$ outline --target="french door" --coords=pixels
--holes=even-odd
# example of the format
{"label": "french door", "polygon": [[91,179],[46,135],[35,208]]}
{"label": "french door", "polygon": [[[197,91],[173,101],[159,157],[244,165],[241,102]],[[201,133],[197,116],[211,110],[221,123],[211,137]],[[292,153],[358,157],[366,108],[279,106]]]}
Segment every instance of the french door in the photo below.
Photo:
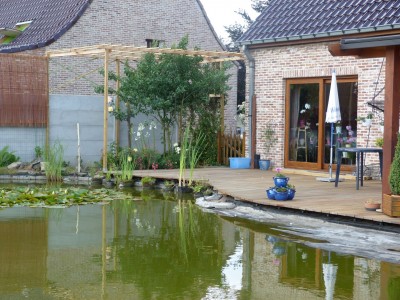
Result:
{"label": "french door", "polygon": [[[336,163],[336,148],[344,146],[344,141],[352,141],[355,147],[357,127],[356,121],[357,115],[357,78],[338,78],[338,91],[342,121],[337,124],[333,124],[334,129],[331,135],[331,123],[325,123],[325,114],[330,90],[331,78],[320,78],[287,80],[286,85],[286,110],[285,159],[285,167],[315,170],[328,169],[331,160],[330,156],[331,148],[333,154],[332,159],[332,163]],[[348,157],[342,161],[342,165],[351,165],[355,164],[355,157]]]}

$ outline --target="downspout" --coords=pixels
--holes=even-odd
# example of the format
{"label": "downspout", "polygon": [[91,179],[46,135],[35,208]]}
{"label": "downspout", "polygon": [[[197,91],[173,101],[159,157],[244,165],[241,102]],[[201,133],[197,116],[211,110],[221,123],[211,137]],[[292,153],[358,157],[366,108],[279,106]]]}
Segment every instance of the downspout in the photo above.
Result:
{"label": "downspout", "polygon": [[249,102],[248,117],[248,121],[249,135],[248,133],[249,141],[248,152],[251,159],[252,165],[253,168],[254,166],[253,143],[253,133],[252,124],[253,118],[252,114],[253,108],[253,101],[255,86],[255,60],[253,56],[251,55],[247,45],[243,45],[243,51],[246,57],[249,62]]}

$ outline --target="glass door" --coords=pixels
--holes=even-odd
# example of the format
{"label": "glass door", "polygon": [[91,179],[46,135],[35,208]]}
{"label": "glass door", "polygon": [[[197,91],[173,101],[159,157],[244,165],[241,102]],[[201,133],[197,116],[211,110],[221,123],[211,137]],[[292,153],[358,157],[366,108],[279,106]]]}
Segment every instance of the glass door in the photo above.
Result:
{"label": "glass door", "polygon": [[[333,124],[334,130],[333,138],[331,142],[331,123],[325,123],[326,109],[329,97],[330,87],[330,78],[318,78],[315,79],[288,80],[286,88],[286,118],[285,153],[285,167],[297,168],[315,170],[328,169],[330,161],[330,150],[333,149],[333,158],[332,162],[336,167],[336,149],[339,147],[352,146],[356,146],[356,139],[357,125],[356,121],[357,115],[357,82],[356,78],[347,78],[337,79],[338,85],[338,90],[342,121],[337,124]],[[348,156],[341,163],[345,165],[355,165],[355,157]]]}
{"label": "glass door", "polygon": [[289,100],[287,103],[287,129],[288,135],[286,135],[286,155],[285,164],[289,167],[299,167],[315,169],[318,168],[319,156],[319,134],[321,86],[319,81],[306,80],[304,81],[288,82],[287,93],[289,96]]}

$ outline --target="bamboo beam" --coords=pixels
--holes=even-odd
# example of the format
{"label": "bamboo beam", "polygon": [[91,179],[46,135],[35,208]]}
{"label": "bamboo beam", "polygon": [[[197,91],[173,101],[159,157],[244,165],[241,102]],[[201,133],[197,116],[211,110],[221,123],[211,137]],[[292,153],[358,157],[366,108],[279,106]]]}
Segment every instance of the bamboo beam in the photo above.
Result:
{"label": "bamboo beam", "polygon": [[228,61],[244,60],[244,55],[240,53],[234,52],[199,50],[189,50],[165,48],[155,48],[139,47],[119,45],[106,45],[98,45],[55,50],[46,51],[47,57],[83,56],[97,57],[101,58],[107,49],[109,52],[109,58],[139,60],[145,53],[154,53],[157,57],[163,54],[172,54],[192,56],[201,56],[203,59],[203,63],[219,62]]}
{"label": "bamboo beam", "polygon": [[104,106],[103,111],[104,109],[103,130],[103,171],[107,172],[107,158],[108,126],[108,70],[109,54],[109,50],[105,50],[104,53],[104,102]]}
{"label": "bamboo beam", "polygon": [[385,97],[384,122],[383,168],[382,175],[382,194],[390,194],[389,180],[388,179],[390,171],[390,166],[393,160],[397,139],[397,135],[399,127],[399,116],[400,94],[400,46],[388,47],[386,51]]}

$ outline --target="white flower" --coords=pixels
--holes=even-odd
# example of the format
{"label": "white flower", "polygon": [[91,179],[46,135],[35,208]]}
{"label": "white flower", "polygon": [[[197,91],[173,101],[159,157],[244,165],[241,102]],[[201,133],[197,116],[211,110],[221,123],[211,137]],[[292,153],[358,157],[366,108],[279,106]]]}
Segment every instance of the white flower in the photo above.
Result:
{"label": "white flower", "polygon": [[143,123],[139,123],[138,127],[138,131],[142,131],[146,128],[145,127]]}
{"label": "white flower", "polygon": [[138,149],[136,148],[133,149],[134,152],[138,152]]}
{"label": "white flower", "polygon": [[128,156],[127,161],[130,162],[132,161],[132,157],[130,156]]}
{"label": "white flower", "polygon": [[113,107],[111,106],[108,107],[108,112],[113,112]]}
{"label": "white flower", "polygon": [[141,136],[141,132],[139,130],[137,133],[137,137],[140,137]]}
{"label": "white flower", "polygon": [[306,111],[307,110],[303,109],[299,112],[302,114],[306,112]]}
{"label": "white flower", "polygon": [[304,109],[310,109],[311,107],[311,105],[307,103],[306,103],[304,107],[306,108]]}
{"label": "white flower", "polygon": [[179,146],[178,143],[174,143],[173,146],[175,148]]}
{"label": "white flower", "polygon": [[177,154],[179,154],[181,150],[181,148],[179,147],[175,147],[175,150]]}

